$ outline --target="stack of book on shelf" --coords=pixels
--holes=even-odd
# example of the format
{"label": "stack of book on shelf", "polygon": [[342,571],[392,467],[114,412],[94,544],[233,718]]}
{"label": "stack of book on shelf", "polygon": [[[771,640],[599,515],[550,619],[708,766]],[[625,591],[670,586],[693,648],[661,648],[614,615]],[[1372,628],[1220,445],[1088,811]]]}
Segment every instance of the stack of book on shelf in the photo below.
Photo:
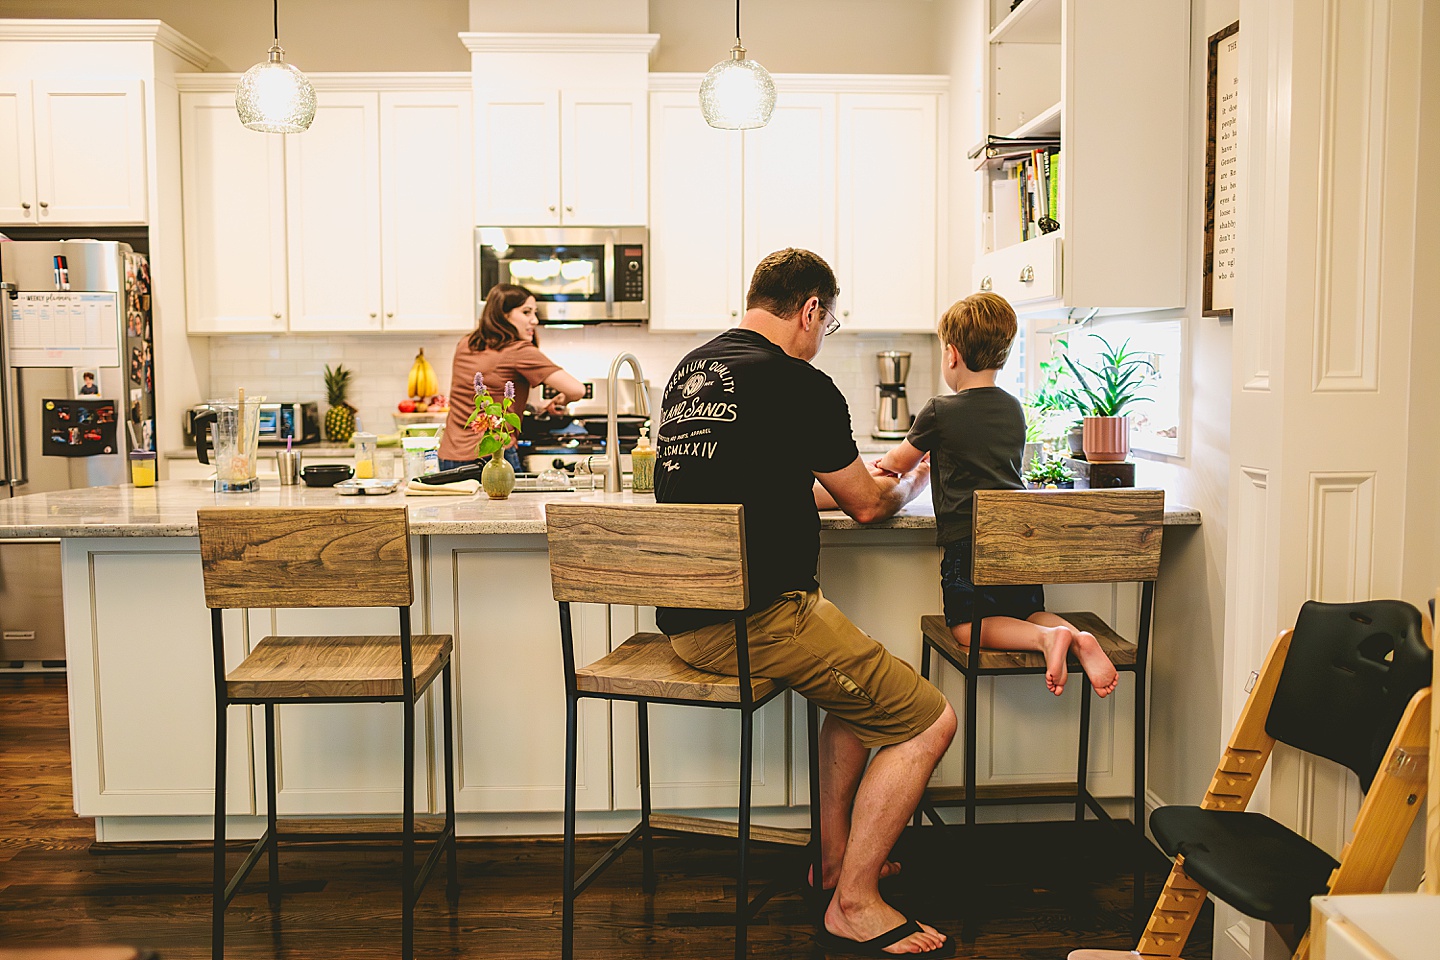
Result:
{"label": "stack of book on shelf", "polygon": [[1061,159],[1059,138],[1005,138],[989,137],[987,141],[998,141],[981,147],[981,152],[995,151],[994,156],[1003,175],[991,181],[994,249],[1001,249],[1060,229],[1058,189]]}

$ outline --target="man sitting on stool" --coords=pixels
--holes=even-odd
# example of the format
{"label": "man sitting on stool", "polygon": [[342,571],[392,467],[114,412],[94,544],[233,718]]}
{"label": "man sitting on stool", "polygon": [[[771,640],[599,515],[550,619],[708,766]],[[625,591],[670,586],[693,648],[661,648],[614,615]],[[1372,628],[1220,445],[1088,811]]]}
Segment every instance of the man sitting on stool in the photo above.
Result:
{"label": "man sitting on stool", "polygon": [[[752,675],[784,681],[828,712],[820,739],[823,888],[835,890],[818,938],[827,949],[928,956],[952,949],[934,928],[909,921],[881,898],[877,882],[900,868],[886,859],[956,731],[956,717],[940,691],[854,625],[820,593],[816,578],[820,527],[816,498],[833,499],[850,517],[865,523],[888,519],[926,487],[928,461],[899,477],[876,475],[859,457],[845,400],[829,377],[811,365],[825,335],[840,326],[833,311],[839,288],[829,264],[812,252],[791,248],[768,255],[754,270],[742,323],[686,355],[667,385],[662,406],[656,482],[657,502],[744,504],[751,602],[747,615]],[[680,657],[698,669],[736,676],[735,628],[728,612],[660,608],[656,619]],[[866,769],[872,747],[880,750]]]}

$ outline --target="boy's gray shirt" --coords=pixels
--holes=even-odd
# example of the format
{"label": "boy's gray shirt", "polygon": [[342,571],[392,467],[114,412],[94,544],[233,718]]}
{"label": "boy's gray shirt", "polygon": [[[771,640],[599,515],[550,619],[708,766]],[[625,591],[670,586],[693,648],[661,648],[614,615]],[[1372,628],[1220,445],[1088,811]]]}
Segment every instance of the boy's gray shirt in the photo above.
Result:
{"label": "boy's gray shirt", "polygon": [[938,544],[944,546],[972,536],[973,492],[978,489],[1024,489],[1020,468],[1025,444],[1025,420],[1022,405],[1013,395],[998,387],[976,387],[948,396],[936,396],[920,411],[906,438],[911,445],[930,454],[932,499],[936,519]]}

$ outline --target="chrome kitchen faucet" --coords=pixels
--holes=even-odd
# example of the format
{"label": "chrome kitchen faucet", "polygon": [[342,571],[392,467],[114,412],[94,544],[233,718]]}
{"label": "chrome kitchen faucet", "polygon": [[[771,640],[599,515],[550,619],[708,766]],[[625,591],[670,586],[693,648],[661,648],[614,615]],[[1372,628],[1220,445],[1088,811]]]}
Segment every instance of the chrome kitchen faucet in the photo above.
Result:
{"label": "chrome kitchen faucet", "polygon": [[607,383],[606,412],[607,427],[606,446],[607,466],[605,484],[605,492],[620,492],[622,487],[620,451],[617,422],[618,392],[618,378],[621,365],[628,361],[634,376],[636,413],[642,417],[648,417],[648,384],[643,375],[638,359],[631,353],[626,352],[617,356],[610,369]]}

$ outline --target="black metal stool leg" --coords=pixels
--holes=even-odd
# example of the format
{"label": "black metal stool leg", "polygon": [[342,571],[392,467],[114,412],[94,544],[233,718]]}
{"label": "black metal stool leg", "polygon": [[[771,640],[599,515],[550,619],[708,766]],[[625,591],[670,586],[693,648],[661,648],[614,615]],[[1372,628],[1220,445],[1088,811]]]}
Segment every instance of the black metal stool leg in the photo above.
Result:
{"label": "black metal stool leg", "polygon": [[414,702],[408,699],[403,702],[404,718],[404,766],[402,844],[402,960],[410,960],[413,956],[413,930],[415,897],[413,888],[414,880],[414,743],[415,727]]}
{"label": "black metal stool leg", "polygon": [[562,960],[570,960],[573,956],[575,877],[576,784],[577,714],[577,697],[572,693],[567,693],[566,764],[563,859],[562,915],[562,937],[561,954]]}
{"label": "black metal stool leg", "polygon": [[[922,631],[922,643],[921,676],[926,679],[930,679],[931,661],[931,648]],[[912,822],[914,827],[921,827],[923,823],[925,804],[923,793],[921,799],[917,805],[914,813]]]}
{"label": "black metal stool leg", "polygon": [[818,908],[824,903],[823,892],[824,880],[823,871],[822,804],[820,778],[819,725],[818,708],[815,703],[807,700],[807,717],[809,778],[812,862],[810,867],[812,879],[808,892],[817,908],[816,926],[823,924],[823,909]]}
{"label": "black metal stool leg", "polygon": [[637,704],[637,716],[639,743],[641,806],[641,828],[640,838],[642,850],[642,889],[647,893],[654,893],[657,885],[653,854],[653,836],[650,828],[651,802],[650,754],[649,747],[648,704],[640,700]]}
{"label": "black metal stool leg", "polygon": [[1075,822],[1084,822],[1086,812],[1089,736],[1091,715],[1091,686],[1087,678],[1081,676],[1081,694],[1077,772],[1077,782],[1075,808]]}
{"label": "black metal stool leg", "polygon": [[447,855],[447,898],[452,906],[459,905],[458,840],[455,833],[454,748],[451,666],[448,660],[442,671],[442,696],[444,731],[443,736],[445,756],[446,827],[449,834],[449,847]]}
{"label": "black metal stool leg", "polygon": [[214,825],[212,935],[212,960],[223,960],[226,871],[225,863],[227,734],[226,717],[226,703],[218,698],[215,722],[216,741],[215,802]]}
{"label": "black metal stool leg", "polygon": [[266,746],[267,810],[268,842],[267,846],[269,874],[268,897],[271,909],[279,909],[281,902],[281,894],[278,863],[277,810],[277,781],[275,747],[275,704],[265,703]]}
{"label": "black metal stool leg", "polygon": [[965,782],[966,788],[965,818],[967,826],[973,826],[976,821],[976,804],[978,789],[977,758],[978,676],[974,661],[978,659],[978,644],[972,644],[971,669],[966,672]]}
{"label": "black metal stool leg", "polygon": [[751,809],[753,738],[753,710],[743,708],[741,715],[740,794],[739,799],[738,826],[739,855],[736,894],[736,941],[735,952],[736,960],[745,960],[747,953],[747,940],[749,907],[748,884],[748,847]]}
{"label": "black metal stool leg", "polygon": [[1134,914],[1133,925],[1137,938],[1144,928],[1149,912],[1145,908],[1145,877],[1144,858],[1146,851],[1144,824],[1146,769],[1146,719],[1144,674],[1138,671],[1133,674],[1135,678],[1134,759],[1134,794],[1132,814],[1135,829],[1134,872]]}

